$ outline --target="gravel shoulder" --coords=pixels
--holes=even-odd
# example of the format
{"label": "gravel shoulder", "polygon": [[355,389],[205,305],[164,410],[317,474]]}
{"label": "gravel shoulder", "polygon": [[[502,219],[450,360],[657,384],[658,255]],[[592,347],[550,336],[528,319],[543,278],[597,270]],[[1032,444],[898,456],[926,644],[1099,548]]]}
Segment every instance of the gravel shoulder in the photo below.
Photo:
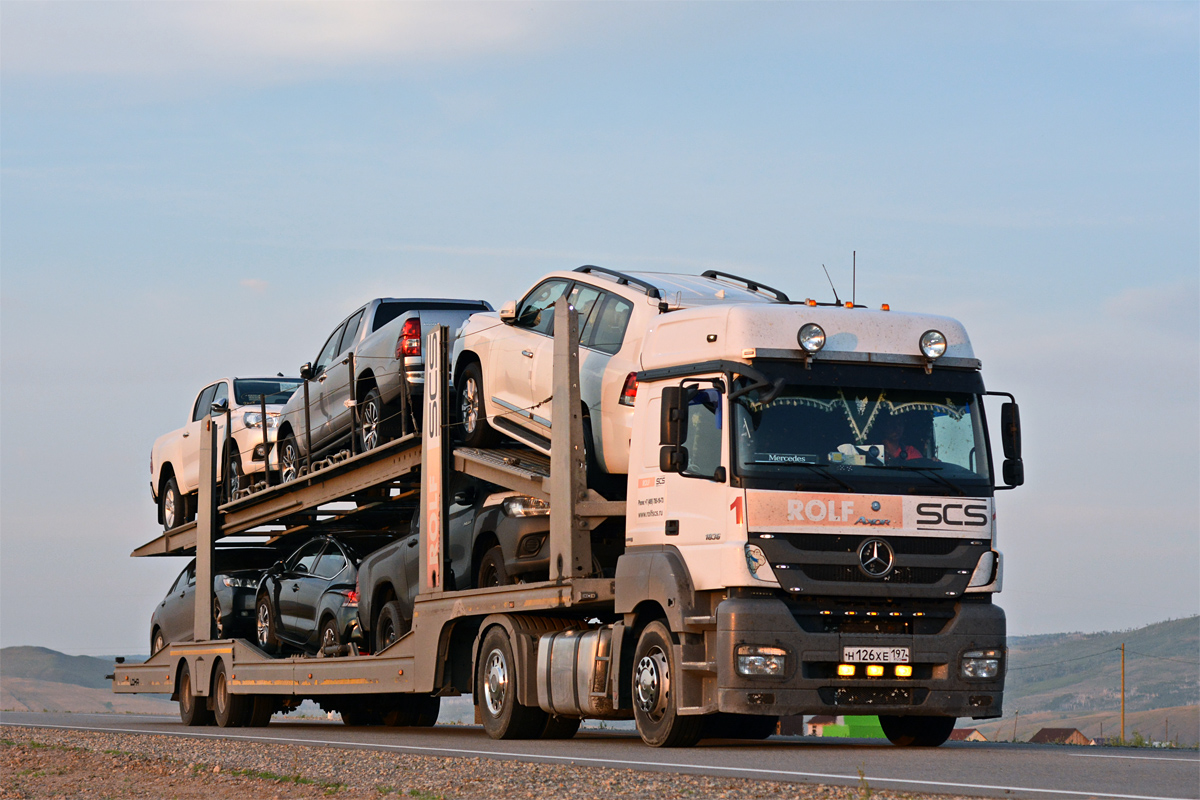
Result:
{"label": "gravel shoulder", "polygon": [[668,774],[620,769],[539,764],[478,758],[450,758],[285,744],[194,739],[148,734],[122,734],[6,727],[0,737],[0,798],[178,798],[182,800],[221,800],[237,798],[377,798],[400,796],[430,799],[507,798],[691,798],[792,798],[808,800],[896,800],[946,796],[878,791],[865,784],[847,787]]}

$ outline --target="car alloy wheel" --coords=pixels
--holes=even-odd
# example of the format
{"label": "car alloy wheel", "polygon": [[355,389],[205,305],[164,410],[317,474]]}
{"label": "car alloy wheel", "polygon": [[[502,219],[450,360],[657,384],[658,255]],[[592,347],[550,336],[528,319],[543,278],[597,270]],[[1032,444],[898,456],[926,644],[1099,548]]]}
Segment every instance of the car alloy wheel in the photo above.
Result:
{"label": "car alloy wheel", "polygon": [[463,386],[461,402],[461,413],[464,430],[467,435],[474,433],[479,423],[481,398],[478,385],[472,377],[468,377]]}
{"label": "car alloy wheel", "polygon": [[265,649],[270,645],[270,630],[271,626],[270,611],[266,603],[260,603],[258,607],[256,623],[256,636],[259,647]]}
{"label": "car alloy wheel", "polygon": [[364,451],[374,449],[379,443],[380,408],[374,397],[370,396],[362,408],[361,431],[362,442]]}
{"label": "car alloy wheel", "polygon": [[290,436],[281,444],[280,457],[280,474],[283,482],[289,482],[294,480],[299,476],[300,458],[295,441]]}

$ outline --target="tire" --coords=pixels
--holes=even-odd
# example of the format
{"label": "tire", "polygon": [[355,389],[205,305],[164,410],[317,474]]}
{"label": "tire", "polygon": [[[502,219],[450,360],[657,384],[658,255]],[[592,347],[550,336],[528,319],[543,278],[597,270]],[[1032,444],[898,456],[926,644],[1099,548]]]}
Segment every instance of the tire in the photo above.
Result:
{"label": "tire", "polygon": [[436,723],[440,713],[440,697],[428,695],[418,695],[413,698],[416,713],[413,725],[417,727],[433,727]]}
{"label": "tire", "polygon": [[702,738],[752,740],[763,740],[776,733],[778,725],[778,716],[725,713],[718,713],[704,717],[704,722]]}
{"label": "tire", "polygon": [[928,716],[903,716],[879,715],[879,721],[884,733],[892,744],[901,747],[936,747],[948,740],[954,728],[956,717]]}
{"label": "tire", "polygon": [[165,638],[162,633],[161,629],[157,628],[153,629],[151,637],[151,655],[154,655],[165,647],[166,643]]}
{"label": "tire", "polygon": [[393,600],[384,604],[377,617],[374,629],[375,633],[375,652],[381,651],[408,632],[411,627],[409,621],[404,619],[399,601]]}
{"label": "tire", "polygon": [[384,724],[384,715],[377,709],[373,698],[363,697],[353,699],[339,710],[344,725],[355,727],[378,726]]}
{"label": "tire", "polygon": [[518,699],[518,674],[511,644],[507,631],[503,627],[497,626],[490,629],[484,638],[477,669],[476,684],[479,688],[480,711],[485,731],[492,739],[532,739],[541,737],[547,723],[547,714],[539,708],[522,705]]}
{"label": "tire", "polygon": [[647,625],[640,635],[633,659],[634,671],[632,678],[634,714],[637,730],[646,744],[656,747],[687,747],[695,744],[703,734],[704,720],[703,716],[683,716],[678,713],[678,692],[672,690],[673,678],[681,673],[675,659],[672,636],[663,621],[655,620]]}
{"label": "tire", "polygon": [[582,722],[582,718],[564,717],[549,714],[540,738],[546,740],[562,740],[574,738]]}
{"label": "tire", "polygon": [[245,474],[242,469],[240,454],[235,449],[229,454],[229,467],[228,474],[224,483],[225,497],[225,502],[231,502],[237,499],[237,494],[241,489],[245,488]]}
{"label": "tire", "polygon": [[340,649],[343,644],[342,638],[336,618],[330,616],[322,624],[319,630],[317,657],[325,657],[331,655],[327,652],[327,648],[334,647]]}
{"label": "tire", "polygon": [[256,605],[256,642],[259,648],[269,654],[275,654],[280,650],[281,644],[276,627],[275,615],[268,595],[264,593],[259,595]]}
{"label": "tire", "polygon": [[181,666],[177,686],[179,710],[182,724],[190,727],[208,725],[212,719],[212,713],[207,707],[205,700],[196,696],[190,674],[190,669],[185,659]]}
{"label": "tire", "polygon": [[285,483],[295,480],[299,475],[302,464],[302,459],[295,436],[290,431],[285,437],[277,442],[280,483]]}
{"label": "tire", "polygon": [[472,362],[466,366],[459,378],[456,387],[459,403],[459,418],[463,444],[469,447],[487,447],[496,443],[500,437],[487,420],[485,398],[481,368],[478,362]]}
{"label": "tire", "polygon": [[440,712],[440,697],[428,695],[395,695],[390,697],[382,714],[383,724],[392,727],[431,727],[435,725]]}
{"label": "tire", "polygon": [[248,720],[252,709],[249,696],[229,692],[229,681],[225,664],[222,659],[217,664],[213,674],[211,696],[214,717],[218,726],[223,728],[238,727],[244,726]]}
{"label": "tire", "polygon": [[165,530],[170,530],[183,524],[188,521],[186,501],[179,489],[176,479],[173,475],[167,480],[160,495],[160,517]]}
{"label": "tire", "polygon": [[506,570],[502,547],[497,544],[487,551],[481,560],[476,583],[476,588],[483,588],[508,585],[511,581]]}
{"label": "tire", "polygon": [[392,434],[393,426],[388,418],[389,411],[384,404],[378,388],[371,388],[360,405],[359,424],[361,451],[366,452],[388,442],[393,438]]}
{"label": "tire", "polygon": [[213,613],[214,623],[213,627],[216,634],[216,639],[222,639],[226,638],[220,605],[218,600],[214,599]]}
{"label": "tire", "polygon": [[279,707],[277,698],[266,695],[256,695],[250,698],[246,698],[250,701],[251,708],[246,723],[246,727],[264,727],[268,726],[272,717]]}

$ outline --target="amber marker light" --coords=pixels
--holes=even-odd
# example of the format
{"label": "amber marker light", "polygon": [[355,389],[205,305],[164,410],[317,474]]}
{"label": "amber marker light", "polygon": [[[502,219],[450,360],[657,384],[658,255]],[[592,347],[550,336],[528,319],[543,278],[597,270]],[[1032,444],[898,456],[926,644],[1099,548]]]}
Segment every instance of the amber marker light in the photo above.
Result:
{"label": "amber marker light", "polygon": [[839,664],[837,670],[838,677],[854,677],[856,669],[855,665],[851,664]]}
{"label": "amber marker light", "polygon": [[884,666],[877,664],[871,664],[866,666],[866,672],[869,677],[882,677],[884,673]]}
{"label": "amber marker light", "polygon": [[896,665],[895,672],[896,677],[905,678],[911,677],[913,670],[911,665]]}
{"label": "amber marker light", "polygon": [[886,311],[890,311],[890,304],[886,303],[885,303],[881,305],[881,310]]}

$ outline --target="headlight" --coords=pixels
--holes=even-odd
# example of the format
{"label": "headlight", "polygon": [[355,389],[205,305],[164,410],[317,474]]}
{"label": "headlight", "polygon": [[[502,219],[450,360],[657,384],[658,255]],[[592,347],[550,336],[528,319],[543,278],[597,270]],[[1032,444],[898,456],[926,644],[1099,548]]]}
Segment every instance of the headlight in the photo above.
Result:
{"label": "headlight", "polygon": [[973,587],[984,586],[992,582],[994,572],[995,556],[994,551],[989,550],[981,556],[973,573],[969,582],[969,587]]}
{"label": "headlight", "polygon": [[[249,428],[261,426],[262,416],[261,412],[246,412],[243,416],[243,424]],[[279,423],[279,415],[277,414],[268,412],[267,419],[267,428],[276,428]]]}
{"label": "headlight", "polygon": [[963,678],[992,679],[998,677],[1002,654],[1001,650],[977,650],[964,653],[961,665],[961,674]]}
{"label": "headlight", "polygon": [[946,352],[947,342],[944,334],[936,330],[929,330],[922,334],[920,338],[920,347],[921,351],[926,358],[932,360],[939,358]]}
{"label": "headlight", "polygon": [[737,670],[739,674],[747,676],[780,676],[784,674],[786,666],[786,650],[776,647],[749,645],[739,645],[736,650]]}
{"label": "headlight", "polygon": [[256,582],[252,582],[249,578],[230,577],[226,575],[222,581],[226,587],[237,588],[250,588],[256,585]]}
{"label": "headlight", "polygon": [[540,499],[522,495],[504,498],[502,505],[502,510],[507,516],[516,517],[549,516],[550,504]]}
{"label": "headlight", "polygon": [[814,323],[807,323],[800,328],[797,337],[800,346],[808,353],[815,353],[822,349],[826,340],[825,332],[820,326]]}
{"label": "headlight", "polygon": [[745,555],[748,569],[753,576],[757,578],[759,570],[768,563],[764,552],[757,545],[749,544],[745,544]]}

